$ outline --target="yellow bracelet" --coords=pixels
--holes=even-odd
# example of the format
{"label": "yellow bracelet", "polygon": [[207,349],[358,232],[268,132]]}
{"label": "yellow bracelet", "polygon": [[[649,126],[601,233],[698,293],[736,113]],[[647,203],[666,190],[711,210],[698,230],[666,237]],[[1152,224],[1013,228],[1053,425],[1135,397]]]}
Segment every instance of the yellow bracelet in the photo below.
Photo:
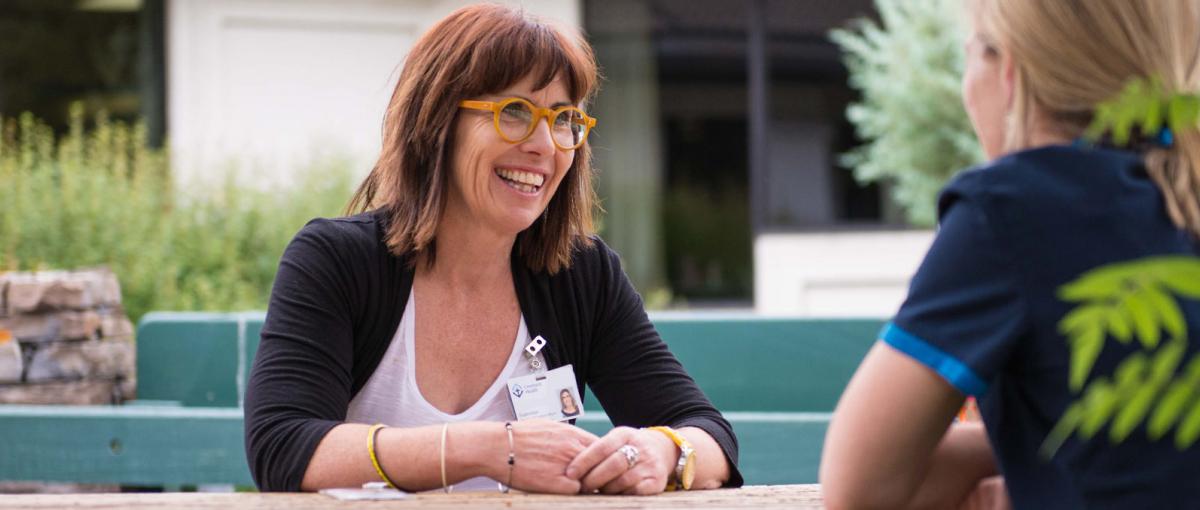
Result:
{"label": "yellow bracelet", "polygon": [[383,481],[391,488],[396,488],[395,484],[387,476],[378,460],[375,448],[375,441],[378,431],[386,427],[385,425],[378,423],[369,427],[367,443],[370,459],[376,471]]}
{"label": "yellow bracelet", "polygon": [[686,438],[675,430],[666,426],[654,426],[647,429],[662,433],[672,440],[680,450],[680,455],[672,474],[668,478],[668,482],[665,491],[684,490],[690,490],[695,476],[695,449]]}

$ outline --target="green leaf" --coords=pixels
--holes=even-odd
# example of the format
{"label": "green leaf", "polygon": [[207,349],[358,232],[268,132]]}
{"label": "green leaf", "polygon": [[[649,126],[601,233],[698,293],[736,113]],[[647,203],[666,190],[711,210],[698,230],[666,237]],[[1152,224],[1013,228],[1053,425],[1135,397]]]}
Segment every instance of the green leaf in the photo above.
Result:
{"label": "green leaf", "polygon": [[1110,130],[1114,143],[1119,146],[1124,146],[1129,142],[1134,122],[1134,112],[1131,112],[1128,106],[1119,109],[1119,113],[1113,120]]}
{"label": "green leaf", "polygon": [[[1116,415],[1110,430],[1110,441],[1117,442],[1124,440],[1132,430],[1144,417],[1153,401],[1158,389],[1153,380],[1148,381],[1146,377],[1151,365],[1143,353],[1137,353],[1128,357],[1117,366],[1115,373],[1116,390],[1115,395],[1117,400],[1125,401],[1123,407]],[[1086,424],[1090,417],[1085,417]]]}
{"label": "green leaf", "polygon": [[1161,128],[1163,124],[1163,114],[1164,107],[1163,102],[1156,97],[1151,97],[1146,101],[1140,128],[1142,133],[1157,133]]}
{"label": "green leaf", "polygon": [[1141,288],[1126,296],[1122,302],[1129,312],[1132,318],[1138,338],[1145,348],[1152,349],[1157,346],[1160,336],[1160,329],[1155,321],[1158,315],[1155,311],[1155,306],[1153,298],[1147,296],[1147,288]]}
{"label": "green leaf", "polygon": [[1185,380],[1177,380],[1171,384],[1159,402],[1151,416],[1148,425],[1148,437],[1153,440],[1158,440],[1174,425],[1184,410],[1184,406],[1191,398],[1195,392],[1192,384]]}
{"label": "green leaf", "polygon": [[1048,460],[1053,457],[1057,451],[1065,441],[1075,430],[1079,425],[1084,413],[1082,406],[1078,403],[1074,403],[1068,407],[1043,442],[1039,450],[1040,456],[1044,459]]}
{"label": "green leaf", "polygon": [[1184,297],[1195,299],[1200,299],[1200,258],[1192,257],[1169,257],[1158,265],[1160,281],[1174,292]]}
{"label": "green leaf", "polygon": [[1069,343],[1071,350],[1069,385],[1072,391],[1079,391],[1083,386],[1104,344],[1104,329],[1098,324],[1093,324],[1080,330],[1078,334],[1070,338]]}
{"label": "green leaf", "polygon": [[1124,292],[1130,279],[1136,276],[1138,271],[1136,267],[1128,263],[1112,264],[1089,270],[1075,280],[1060,287],[1058,294],[1062,300],[1074,302],[1087,300],[1108,299],[1113,298]]}
{"label": "green leaf", "polygon": [[1193,95],[1187,95],[1179,94],[1172,97],[1168,108],[1168,122],[1172,130],[1180,131],[1194,127],[1200,119],[1200,97]]}
{"label": "green leaf", "polygon": [[1172,338],[1183,339],[1187,338],[1187,327],[1185,319],[1178,305],[1174,299],[1156,286],[1148,286],[1144,288],[1143,293],[1146,299],[1162,321],[1162,325]]}
{"label": "green leaf", "polygon": [[1200,356],[1194,356],[1185,369],[1185,379],[1195,387],[1200,388]]}
{"label": "green leaf", "polygon": [[1063,334],[1069,336],[1078,331],[1085,329],[1098,328],[1102,329],[1108,313],[1109,307],[1099,304],[1093,304],[1091,305],[1081,306],[1077,307],[1063,317],[1058,324],[1058,331]]}
{"label": "green leaf", "polygon": [[1148,366],[1146,355],[1140,352],[1129,356],[1118,365],[1114,374],[1115,385],[1124,393],[1128,393],[1143,383]]}
{"label": "green leaf", "polygon": [[1187,348],[1188,344],[1186,337],[1180,337],[1173,340],[1158,350],[1151,363],[1150,374],[1152,381],[1160,384],[1164,384],[1172,378]]}
{"label": "green leaf", "polygon": [[1149,383],[1138,387],[1122,408],[1116,415],[1110,429],[1110,440],[1114,443],[1118,443],[1124,440],[1143,419],[1149,410],[1159,389],[1159,384]]}
{"label": "green leaf", "polygon": [[1118,306],[1110,307],[1108,312],[1105,316],[1108,331],[1112,334],[1115,339],[1124,344],[1128,344],[1132,337],[1132,330],[1131,319],[1126,308]]}
{"label": "green leaf", "polygon": [[1083,398],[1083,411],[1079,431],[1081,438],[1090,439],[1108,421],[1120,401],[1120,396],[1115,387],[1102,379],[1095,381],[1089,385]]}
{"label": "green leaf", "polygon": [[1182,450],[1190,447],[1200,436],[1200,400],[1193,399],[1190,409],[1177,430],[1175,438],[1176,447]]}
{"label": "green leaf", "polygon": [[1096,108],[1093,120],[1084,133],[1084,137],[1088,140],[1094,142],[1099,141],[1110,125],[1115,114],[1113,106],[1107,103],[1102,103]]}

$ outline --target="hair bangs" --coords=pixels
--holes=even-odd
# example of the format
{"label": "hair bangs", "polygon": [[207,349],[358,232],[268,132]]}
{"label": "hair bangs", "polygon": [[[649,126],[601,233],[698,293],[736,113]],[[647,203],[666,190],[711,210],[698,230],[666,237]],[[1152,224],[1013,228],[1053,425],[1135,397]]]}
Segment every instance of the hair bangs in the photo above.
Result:
{"label": "hair bangs", "polygon": [[576,42],[546,25],[526,18],[523,14],[510,11],[509,16],[485,34],[480,33],[463,75],[465,85],[462,91],[467,97],[501,91],[532,75],[535,91],[544,88],[561,76],[572,103],[578,104],[589,99],[588,95],[593,88],[595,71],[591,55]]}

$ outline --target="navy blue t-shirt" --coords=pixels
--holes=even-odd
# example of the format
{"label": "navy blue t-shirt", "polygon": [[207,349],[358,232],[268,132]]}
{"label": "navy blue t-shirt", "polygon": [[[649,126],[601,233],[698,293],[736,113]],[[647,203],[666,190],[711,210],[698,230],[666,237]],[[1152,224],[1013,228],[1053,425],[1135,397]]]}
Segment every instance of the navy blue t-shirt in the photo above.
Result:
{"label": "navy blue t-shirt", "polygon": [[906,302],[881,334],[882,340],[937,372],[964,394],[975,395],[1015,508],[1117,508],[1200,507],[1200,387],[1200,247],[1192,237],[1169,220],[1162,195],[1145,172],[1137,153],[1066,145],[1017,152],[957,176],[939,196],[940,230],[912,282]]}

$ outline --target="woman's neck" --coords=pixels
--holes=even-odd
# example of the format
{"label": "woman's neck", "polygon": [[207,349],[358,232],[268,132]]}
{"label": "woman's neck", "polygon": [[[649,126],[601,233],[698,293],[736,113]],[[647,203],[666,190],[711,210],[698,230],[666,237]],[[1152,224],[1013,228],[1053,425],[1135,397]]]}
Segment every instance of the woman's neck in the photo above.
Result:
{"label": "woman's neck", "polygon": [[433,266],[427,265],[423,256],[416,267],[418,276],[447,284],[454,288],[467,291],[511,278],[510,257],[516,235],[504,235],[454,214],[445,214],[439,223],[436,235],[436,259]]}
{"label": "woman's neck", "polygon": [[1053,120],[1039,108],[1035,106],[1032,113],[1032,120],[1028,137],[1029,148],[1033,148],[1054,145],[1066,145],[1072,143],[1075,137],[1068,135],[1063,125]]}

